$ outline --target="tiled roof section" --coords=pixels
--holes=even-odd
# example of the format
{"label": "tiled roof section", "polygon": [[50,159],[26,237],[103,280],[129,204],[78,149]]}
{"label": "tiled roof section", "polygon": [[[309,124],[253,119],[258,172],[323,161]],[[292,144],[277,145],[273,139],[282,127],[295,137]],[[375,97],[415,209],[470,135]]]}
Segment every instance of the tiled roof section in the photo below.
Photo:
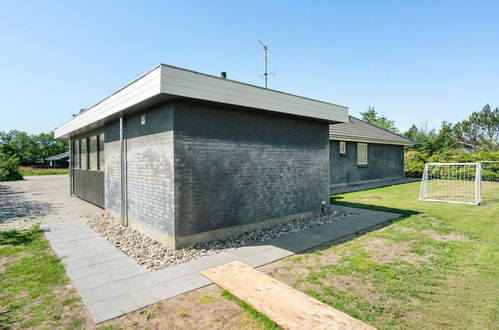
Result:
{"label": "tiled roof section", "polygon": [[349,116],[349,122],[345,123],[331,124],[329,127],[330,139],[338,140],[343,138],[345,139],[352,140],[371,141],[381,143],[385,142],[390,144],[413,145],[414,141],[400,135],[391,132],[373,125],[351,116]]}

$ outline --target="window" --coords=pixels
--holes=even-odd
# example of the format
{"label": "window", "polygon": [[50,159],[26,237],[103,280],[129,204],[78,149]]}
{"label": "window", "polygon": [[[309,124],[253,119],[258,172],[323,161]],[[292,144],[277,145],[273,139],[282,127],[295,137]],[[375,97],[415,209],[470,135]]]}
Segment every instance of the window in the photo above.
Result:
{"label": "window", "polygon": [[88,165],[87,142],[87,138],[84,138],[80,140],[80,144],[81,164],[80,168],[85,170],[88,169]]}
{"label": "window", "polygon": [[80,142],[81,141],[78,140],[74,141],[73,154],[73,168],[79,169],[80,167]]}
{"label": "window", "polygon": [[357,143],[357,161],[358,165],[367,165],[368,161],[368,148],[366,143]]}
{"label": "window", "polygon": [[97,156],[97,136],[93,136],[89,137],[89,169],[92,170],[97,170],[98,163]]}
{"label": "window", "polygon": [[104,150],[105,140],[104,133],[102,133],[98,135],[98,154],[99,170],[104,170],[105,168],[105,157]]}
{"label": "window", "polygon": [[340,142],[339,143],[339,150],[340,154],[346,154],[346,142],[342,142],[344,141]]}

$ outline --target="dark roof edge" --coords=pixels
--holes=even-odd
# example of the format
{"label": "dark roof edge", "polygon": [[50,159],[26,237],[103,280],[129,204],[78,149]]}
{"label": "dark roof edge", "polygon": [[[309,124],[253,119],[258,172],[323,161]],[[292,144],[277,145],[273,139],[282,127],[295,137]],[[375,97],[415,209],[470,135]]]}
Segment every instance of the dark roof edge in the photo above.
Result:
{"label": "dark roof edge", "polygon": [[396,133],[393,132],[375,125],[374,125],[363,120],[350,115],[348,116],[356,119],[366,124],[374,127],[385,131],[392,134],[396,135],[402,138],[407,140],[410,143],[415,144],[416,142],[400,134]]}

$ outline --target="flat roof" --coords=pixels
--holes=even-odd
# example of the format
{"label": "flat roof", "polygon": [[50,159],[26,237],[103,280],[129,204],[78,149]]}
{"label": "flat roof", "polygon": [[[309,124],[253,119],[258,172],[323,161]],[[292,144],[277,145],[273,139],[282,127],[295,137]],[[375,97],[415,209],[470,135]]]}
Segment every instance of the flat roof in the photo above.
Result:
{"label": "flat roof", "polygon": [[338,105],[261,87],[198,72],[159,63],[155,68],[141,76],[97,103],[84,112],[55,129],[54,135],[58,138],[67,138],[96,128],[103,125],[106,121],[115,118],[124,112],[131,112],[170,99],[181,97],[227,104],[323,120],[331,122],[348,122],[348,108]]}

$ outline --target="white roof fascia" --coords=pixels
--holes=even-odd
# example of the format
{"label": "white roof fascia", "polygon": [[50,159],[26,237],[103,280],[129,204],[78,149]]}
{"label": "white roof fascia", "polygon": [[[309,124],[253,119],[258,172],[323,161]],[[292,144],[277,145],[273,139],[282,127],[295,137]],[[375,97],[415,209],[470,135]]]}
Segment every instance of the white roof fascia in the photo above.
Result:
{"label": "white roof fascia", "polygon": [[82,113],[54,130],[55,137],[69,138],[73,132],[117,114],[135,105],[161,94],[174,97],[183,97],[271,111],[325,120],[331,122],[348,122],[348,108],[346,107],[294,95],[200,73],[163,64],[160,65],[132,82]]}

